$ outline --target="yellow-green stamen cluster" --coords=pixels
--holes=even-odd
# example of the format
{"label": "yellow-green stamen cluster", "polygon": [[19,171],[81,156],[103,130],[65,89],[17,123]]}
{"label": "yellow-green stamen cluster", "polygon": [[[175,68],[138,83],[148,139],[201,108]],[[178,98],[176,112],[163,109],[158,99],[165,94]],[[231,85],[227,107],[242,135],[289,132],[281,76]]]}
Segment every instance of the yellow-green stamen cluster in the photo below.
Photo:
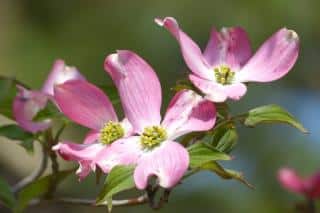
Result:
{"label": "yellow-green stamen cluster", "polygon": [[166,130],[159,126],[152,126],[150,127],[146,127],[143,132],[141,136],[141,143],[144,148],[151,149],[158,145],[166,139],[167,137]]}
{"label": "yellow-green stamen cluster", "polygon": [[235,72],[234,72],[227,66],[222,65],[219,67],[214,68],[214,72],[216,79],[217,82],[223,85],[226,85],[231,84],[234,78]]}
{"label": "yellow-green stamen cluster", "polygon": [[124,130],[122,126],[118,122],[108,121],[100,131],[100,142],[104,144],[110,144],[116,140],[124,136]]}

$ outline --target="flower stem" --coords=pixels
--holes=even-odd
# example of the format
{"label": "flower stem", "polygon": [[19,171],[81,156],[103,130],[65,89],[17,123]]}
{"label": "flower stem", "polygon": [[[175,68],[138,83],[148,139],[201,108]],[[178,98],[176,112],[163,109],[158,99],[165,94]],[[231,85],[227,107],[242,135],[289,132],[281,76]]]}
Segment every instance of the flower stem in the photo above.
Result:
{"label": "flower stem", "polygon": [[0,75],[0,80],[7,80],[12,81],[15,85],[19,85],[22,86],[27,89],[30,89],[30,87],[24,83],[14,78],[10,77],[8,77]]}
{"label": "flower stem", "polygon": [[28,176],[24,178],[15,185],[12,188],[13,192],[16,193],[29,184],[33,182],[41,176],[45,170],[47,166],[48,161],[48,157],[46,153],[46,149],[44,145],[42,143],[41,145],[41,158],[40,162],[39,167],[35,170]]}
{"label": "flower stem", "polygon": [[[147,194],[149,203],[149,205],[152,209],[156,210],[162,208],[164,204],[168,202],[169,196],[171,191],[169,189],[165,189],[161,190],[162,188],[157,184],[155,185],[149,184],[146,189]],[[161,193],[161,194],[160,198],[158,202],[156,202],[156,197],[157,193]]]}
{"label": "flower stem", "polygon": [[213,131],[223,126],[233,122],[238,121],[243,122],[243,121],[247,115],[245,112],[244,114],[240,114],[229,118],[223,121],[222,121],[216,125],[212,131]]}
{"label": "flower stem", "polygon": [[[46,200],[37,199],[33,200],[29,205],[38,205],[40,202],[45,201],[51,201],[56,203],[60,203],[74,205],[94,206],[99,207],[104,207],[108,204],[107,200],[106,202],[96,206],[96,200],[92,199],[71,198],[68,197],[52,197],[54,198],[44,199]],[[112,206],[127,206],[140,205],[144,204],[148,202],[148,198],[147,194],[145,194],[138,197],[128,199],[118,200],[112,200]]]}
{"label": "flower stem", "polygon": [[[148,198],[146,194],[135,198],[120,200],[112,200],[112,206],[118,206],[139,205],[144,204],[147,202]],[[86,199],[70,198],[54,198],[53,200],[54,202],[70,204],[85,205],[90,205],[95,206],[95,200]],[[109,204],[107,202],[106,200],[106,203],[103,203],[104,206]]]}
{"label": "flower stem", "polygon": [[154,203],[154,205],[152,207],[154,210],[162,208],[164,204],[168,202],[170,193],[171,191],[167,189],[166,188],[163,192],[162,196],[161,196],[159,201],[158,203]]}
{"label": "flower stem", "polygon": [[308,198],[307,201],[307,213],[316,213],[316,211],[314,199],[310,198]]}
{"label": "flower stem", "polygon": [[47,151],[49,155],[49,157],[51,161],[52,179],[51,178],[50,185],[48,191],[45,196],[47,198],[53,197],[52,196],[56,190],[57,184],[57,175],[59,171],[59,166],[56,153],[52,150],[52,147],[57,143],[57,139],[59,138],[54,138],[52,134],[52,129],[48,129],[45,133],[45,138],[47,142],[48,146],[48,150]]}

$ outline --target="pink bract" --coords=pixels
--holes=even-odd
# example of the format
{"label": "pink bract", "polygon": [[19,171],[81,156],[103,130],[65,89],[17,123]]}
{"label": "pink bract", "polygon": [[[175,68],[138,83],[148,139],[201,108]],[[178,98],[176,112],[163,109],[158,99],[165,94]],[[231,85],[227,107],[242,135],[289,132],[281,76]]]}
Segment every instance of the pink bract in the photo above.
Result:
{"label": "pink bract", "polygon": [[84,77],[73,67],[69,67],[65,65],[64,61],[60,60],[56,60],[50,73],[48,77],[41,90],[29,90],[18,85],[18,94],[14,100],[13,107],[13,114],[19,126],[20,126],[27,131],[34,133],[45,130],[51,126],[51,121],[49,120],[37,122],[33,121],[34,116],[42,109],[46,106],[47,103],[51,98],[53,94],[53,88],[55,84],[59,84],[72,79],[80,79],[84,80]]}
{"label": "pink bract", "polygon": [[[109,150],[110,153],[121,153],[114,156],[114,161],[121,161],[122,158],[131,158],[137,166],[134,172],[134,178],[137,188],[144,189],[147,187],[149,177],[154,176],[158,177],[159,185],[165,188],[170,188],[176,185],[180,180],[188,168],[189,162],[189,156],[187,150],[181,145],[173,140],[180,136],[195,131],[205,131],[211,129],[214,125],[216,117],[215,107],[212,102],[206,100],[191,90],[183,90],[176,94],[171,101],[162,122],[160,113],[161,101],[161,87],[157,76],[150,65],[134,52],[126,50],[121,50],[116,53],[108,56],[105,61],[105,68],[113,80],[118,90],[123,107],[128,119],[132,123],[133,131],[138,135],[123,139],[112,144]],[[149,129],[156,128],[165,135],[155,147],[149,148],[142,143],[142,139]],[[111,164],[105,161],[106,166]]]}
{"label": "pink bract", "polygon": [[85,80],[85,79],[80,73],[77,69],[76,67],[71,66],[67,66],[63,60],[59,59],[57,60],[56,60],[50,73],[41,90],[42,92],[46,94],[53,95],[54,91],[54,86],[60,84],[61,84],[69,80],[76,80],[74,79],[81,80]]}
{"label": "pink bract", "polygon": [[20,86],[17,86],[18,90],[18,93],[14,100],[13,105],[13,114],[15,118],[15,119],[19,125],[21,127],[27,131],[34,133],[45,130],[51,126],[51,121],[49,120],[38,122],[31,121],[34,117],[39,111],[45,107],[48,101],[48,96],[39,91],[28,90]]}
{"label": "pink bract", "polygon": [[264,42],[253,56],[252,53],[249,40],[245,31],[239,27],[224,28],[218,33],[213,27],[207,46],[203,53],[195,42],[184,32],[180,28],[177,21],[171,17],[167,17],[163,19],[155,19],[156,23],[165,28],[175,37],[179,44],[185,62],[193,74],[189,76],[191,81],[197,87],[206,95],[206,98],[214,102],[223,102],[229,98],[235,100],[239,100],[246,92],[245,82],[270,82],[279,79],[288,73],[296,62],[299,51],[299,40],[298,36],[294,31],[283,28],[274,33],[269,39]]}
{"label": "pink bract", "polygon": [[312,199],[320,197],[320,172],[318,172],[313,175],[309,177],[305,178],[300,177],[293,169],[287,168],[283,168],[279,170],[278,175],[278,179],[282,186],[290,191],[300,194]]}
{"label": "pink bract", "polygon": [[[75,122],[90,129],[91,129],[85,138],[83,144],[78,144],[67,141],[61,142],[52,148],[56,151],[66,160],[79,162],[80,166],[77,172],[80,179],[81,180],[87,176],[91,171],[95,171],[96,166],[100,166],[101,162],[104,161],[112,160],[113,156],[109,152],[110,144],[103,144],[101,138],[101,132],[106,124],[109,122],[113,122],[119,124],[124,132],[123,138],[131,135],[132,131],[131,125],[127,119],[123,119],[120,123],[111,102],[107,96],[98,88],[94,85],[86,81],[80,80],[71,80],[62,84],[56,85],[54,91],[54,99],[62,112],[69,118]],[[107,167],[103,167],[103,171],[107,173],[111,170],[114,165]],[[131,164],[130,159],[124,159],[120,164]]]}

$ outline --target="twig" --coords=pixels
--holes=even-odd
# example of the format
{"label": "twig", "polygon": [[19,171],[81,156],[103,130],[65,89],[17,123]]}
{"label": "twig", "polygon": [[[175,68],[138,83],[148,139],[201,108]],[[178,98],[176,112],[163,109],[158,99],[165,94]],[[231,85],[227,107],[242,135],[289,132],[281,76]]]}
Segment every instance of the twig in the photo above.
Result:
{"label": "twig", "polygon": [[310,198],[311,199],[307,199],[307,210],[308,208],[307,212],[310,213],[316,213],[316,209],[314,200]]}
{"label": "twig", "polygon": [[60,137],[67,125],[66,122],[63,122],[62,126],[60,127],[56,134],[54,138],[55,143],[59,142]]}
{"label": "twig", "polygon": [[[30,205],[37,205],[42,201],[52,201],[57,203],[61,203],[73,205],[79,205],[92,206],[96,206],[96,200],[92,199],[69,198],[67,198],[69,197],[56,197],[58,198],[44,199],[46,200],[36,199],[32,200],[29,204]],[[148,199],[148,197],[145,193],[144,195],[135,198],[120,200],[112,200],[112,205],[115,206],[126,206],[141,205],[147,203]],[[97,207],[104,207],[109,204],[108,203],[106,200],[104,203],[98,205]]]}
{"label": "twig", "polygon": [[151,205],[152,209],[157,210],[163,207],[164,204],[168,202],[170,193],[171,191],[167,189],[166,188],[163,192],[162,196],[160,198],[159,202],[157,203],[154,202],[152,206]]}
{"label": "twig", "polygon": [[146,189],[147,194],[148,198],[149,205],[152,209],[157,210],[163,207],[164,204],[168,202],[169,196],[171,191],[168,189],[164,189],[160,198],[158,202],[156,202],[156,195],[159,191],[162,188],[157,184],[153,185],[149,183]]}
{"label": "twig", "polygon": [[154,185],[153,185],[150,183],[149,183],[146,189],[147,196],[148,196],[149,205],[152,209],[156,204],[155,201],[155,197],[157,192],[160,188],[158,184]]}
{"label": "twig", "polygon": [[59,166],[56,153],[52,150],[52,148],[57,142],[53,136],[52,134],[52,130],[50,129],[48,129],[45,134],[45,137],[48,144],[48,148],[47,152],[49,153],[49,157],[51,161],[52,177],[48,191],[45,196],[47,198],[51,198],[56,190],[57,184],[57,175],[59,171]]}
{"label": "twig", "polygon": [[220,128],[221,127],[230,123],[232,123],[236,121],[243,122],[245,118],[248,115],[245,113],[241,114],[240,114],[229,118],[223,121],[222,121],[216,125],[215,126],[211,131],[212,132]]}
{"label": "twig", "polygon": [[[137,205],[144,204],[148,201],[148,197],[145,193],[144,195],[135,198],[120,200],[112,200],[112,205],[115,206],[120,206]],[[54,201],[60,202],[72,204],[80,204],[91,205],[95,206],[96,205],[95,202],[97,201],[93,200],[78,199],[70,198],[60,198],[57,200]],[[108,203],[107,201],[103,202],[105,203],[99,204],[99,206],[104,205],[104,206],[108,205]]]}
{"label": "twig", "polygon": [[30,89],[30,87],[24,83],[16,79],[17,78],[8,77],[0,75],[0,80],[7,80],[11,81],[16,85],[20,85],[27,89]]}
{"label": "twig", "polygon": [[38,168],[35,170],[28,176],[24,178],[12,187],[13,192],[16,193],[20,191],[23,188],[37,179],[42,175],[45,170],[47,166],[48,160],[48,158],[46,154],[46,148],[43,146],[45,145],[41,145],[41,160]]}

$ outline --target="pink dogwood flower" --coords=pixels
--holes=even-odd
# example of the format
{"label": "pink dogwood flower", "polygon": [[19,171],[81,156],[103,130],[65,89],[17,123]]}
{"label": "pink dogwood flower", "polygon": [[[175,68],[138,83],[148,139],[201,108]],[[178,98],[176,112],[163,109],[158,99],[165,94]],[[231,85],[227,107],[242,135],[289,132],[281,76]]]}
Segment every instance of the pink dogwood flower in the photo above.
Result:
{"label": "pink dogwood flower", "polygon": [[266,41],[262,45],[253,56],[247,34],[241,27],[222,28],[221,32],[217,32],[213,27],[209,41],[203,53],[196,43],[184,32],[180,28],[176,20],[170,16],[163,19],[155,19],[157,24],[164,27],[175,37],[179,44],[185,62],[192,72],[189,77],[192,83],[205,94],[208,99],[214,102],[223,102],[229,98],[234,100],[238,100],[246,93],[247,89],[244,83],[249,82],[270,82],[279,79],[288,73],[295,63],[297,59],[299,51],[299,38],[295,31],[284,28],[279,30]]}
{"label": "pink dogwood flower", "polygon": [[56,60],[50,73],[41,90],[29,90],[19,85],[17,86],[18,90],[18,93],[14,100],[13,105],[13,114],[18,125],[27,131],[34,133],[48,129],[51,125],[51,120],[47,120],[36,122],[33,121],[34,116],[42,109],[47,105],[48,100],[52,97],[53,93],[53,88],[55,84],[59,84],[72,79],[85,79],[78,71],[75,67],[70,67],[65,65],[64,61],[60,60]]}
{"label": "pink dogwood flower", "polygon": [[[74,80],[55,86],[54,92],[54,98],[60,109],[65,115],[75,122],[92,130],[85,137],[83,144],[78,144],[67,141],[59,143],[52,148],[56,151],[66,160],[73,161],[77,161],[80,166],[76,173],[81,181],[85,177],[92,171],[95,171],[101,159],[108,160],[113,156],[108,154],[107,154],[110,144],[123,137],[131,136],[132,129],[131,125],[126,118],[120,123],[111,102],[107,96],[98,88],[94,85],[86,81]],[[116,163],[131,163],[130,158],[126,159],[121,159],[125,161]]]}
{"label": "pink dogwood flower", "polygon": [[[115,156],[113,161],[118,161],[124,158],[129,158],[133,159],[136,166],[134,173],[134,181],[138,189],[146,189],[149,176],[156,176],[161,187],[166,188],[170,188],[176,185],[187,170],[189,163],[189,155],[186,149],[182,145],[174,140],[180,136],[195,131],[205,131],[210,129],[215,125],[216,113],[215,107],[212,102],[206,100],[191,90],[185,90],[181,91],[174,96],[169,105],[162,122],[160,112],[162,97],[160,83],[156,75],[151,66],[140,57],[133,52],[126,50],[122,50],[110,55],[105,59],[105,68],[113,80],[118,90],[125,114],[132,125],[135,135],[130,137],[119,140],[112,144],[107,154]],[[112,161],[105,160],[102,164],[104,169],[108,170],[113,163]]]}
{"label": "pink dogwood flower", "polygon": [[306,178],[302,178],[292,169],[287,168],[283,168],[279,170],[278,175],[278,179],[282,186],[290,191],[303,195],[310,199],[320,198],[320,172],[318,172],[311,176]]}

